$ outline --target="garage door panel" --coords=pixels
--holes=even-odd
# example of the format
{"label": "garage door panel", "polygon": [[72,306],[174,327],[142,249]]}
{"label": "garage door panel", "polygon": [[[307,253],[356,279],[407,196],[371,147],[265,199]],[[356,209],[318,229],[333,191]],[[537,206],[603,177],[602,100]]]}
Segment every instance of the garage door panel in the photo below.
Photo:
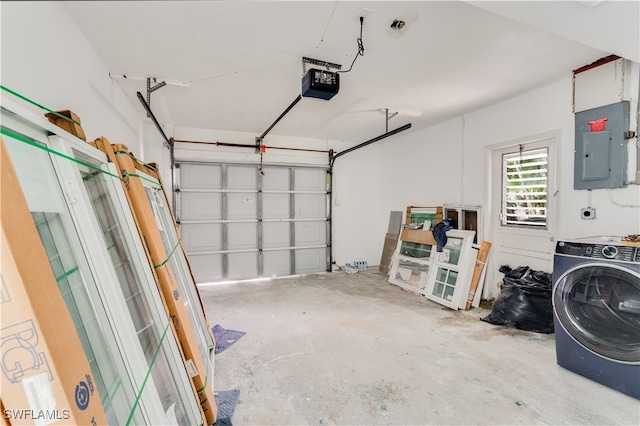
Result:
{"label": "garage door panel", "polygon": [[294,178],[295,183],[294,188],[297,191],[325,191],[327,186],[326,181],[326,171],[321,169],[313,169],[311,168],[307,169],[302,168],[298,169],[295,169]]}
{"label": "garage door panel", "polygon": [[322,248],[323,249],[295,249],[295,263],[296,267],[295,274],[311,273],[326,270],[326,249]]}
{"label": "garage door panel", "polygon": [[[327,223],[328,208],[326,169],[301,166],[277,165],[265,165],[261,174],[257,164],[178,163],[179,176],[176,182],[178,192],[180,229],[183,242],[193,264],[194,274],[199,282],[248,279],[264,276],[285,276],[294,273],[308,273],[325,271],[327,267]],[[306,249],[295,247],[316,247]]]}
{"label": "garage door panel", "polygon": [[258,169],[254,166],[227,166],[227,189],[244,189],[255,190],[257,186],[257,179]]}
{"label": "garage door panel", "polygon": [[221,165],[201,164],[187,164],[180,164],[180,186],[184,189],[218,189],[222,187],[221,173],[222,169]]}
{"label": "garage door panel", "polygon": [[206,283],[222,281],[224,278],[222,264],[222,254],[214,255],[201,255],[189,254],[189,262],[193,272],[196,283]]}
{"label": "garage door panel", "polygon": [[216,251],[222,249],[221,237],[222,233],[222,228],[221,224],[181,224],[180,229],[183,243],[188,253],[192,253],[200,251]]}
{"label": "garage door panel", "polygon": [[257,223],[230,223],[227,225],[228,229],[228,249],[232,250],[253,249],[257,248]]}
{"label": "garage door panel", "polygon": [[246,253],[228,253],[228,278],[234,280],[239,280],[256,278],[258,276],[257,259],[257,252],[250,252]]}
{"label": "garage door panel", "polygon": [[227,218],[236,220],[257,219],[257,193],[229,193],[227,196],[228,213]]}
{"label": "garage door panel", "polygon": [[303,219],[310,218],[321,218],[326,216],[326,195],[322,194],[295,194],[295,217]]}
{"label": "garage door panel", "polygon": [[263,224],[263,248],[275,248],[290,247],[290,222],[267,222]]}
{"label": "garage door panel", "polygon": [[263,208],[262,219],[273,219],[288,218],[290,213],[290,194],[263,194],[262,198]]}
{"label": "garage door panel", "polygon": [[284,250],[280,251],[269,251],[263,252],[263,258],[264,268],[263,275],[267,277],[276,276],[284,276],[291,275],[291,271],[290,260],[291,258],[289,250]]}
{"label": "garage door panel", "polygon": [[182,192],[180,198],[180,210],[183,218],[189,218],[189,220],[216,220],[221,218],[221,194],[217,193],[194,193]]}
{"label": "garage door panel", "polygon": [[264,170],[265,173],[262,179],[262,190],[269,190],[286,191],[290,189],[290,179],[289,177],[290,173],[288,168],[276,167],[265,167]]}
{"label": "garage door panel", "polygon": [[326,223],[319,221],[317,222],[295,222],[295,246],[303,246],[326,245]]}

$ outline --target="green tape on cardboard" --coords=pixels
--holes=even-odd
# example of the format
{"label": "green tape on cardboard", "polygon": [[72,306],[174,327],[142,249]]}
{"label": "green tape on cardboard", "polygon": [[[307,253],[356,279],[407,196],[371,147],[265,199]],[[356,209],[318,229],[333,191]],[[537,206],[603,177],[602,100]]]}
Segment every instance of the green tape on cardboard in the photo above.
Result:
{"label": "green tape on cardboard", "polygon": [[156,181],[154,181],[143,176],[133,173],[124,173],[123,172],[122,177],[136,177],[146,181],[150,183],[156,187],[161,188],[161,185]]}
{"label": "green tape on cardboard", "polygon": [[[128,156],[133,160],[157,172],[157,169],[139,160],[133,156],[130,152],[120,150],[118,151],[114,151],[115,155],[124,155]],[[123,177],[136,177],[144,180],[148,182],[157,187],[162,188],[162,186],[159,182],[134,173],[129,174],[127,173],[123,173]]]}
{"label": "green tape on cardboard", "polygon": [[208,380],[208,374],[205,378],[205,382],[202,388],[198,389],[197,392],[198,393],[199,393],[205,390],[207,386]]}
{"label": "green tape on cardboard", "polygon": [[155,171],[158,171],[158,169],[136,158],[134,155],[127,151],[120,151],[122,150],[113,152],[117,155],[126,155],[136,162]]}
{"label": "green tape on cardboard", "polygon": [[74,120],[48,108],[39,104],[24,96],[0,84],[1,89],[15,96],[44,110],[68,121],[75,124],[80,125],[80,123]]}
{"label": "green tape on cardboard", "polygon": [[178,242],[173,248],[166,259],[161,263],[157,265],[154,266],[154,269],[157,269],[165,265],[170,259],[180,244],[180,240],[178,240]]}

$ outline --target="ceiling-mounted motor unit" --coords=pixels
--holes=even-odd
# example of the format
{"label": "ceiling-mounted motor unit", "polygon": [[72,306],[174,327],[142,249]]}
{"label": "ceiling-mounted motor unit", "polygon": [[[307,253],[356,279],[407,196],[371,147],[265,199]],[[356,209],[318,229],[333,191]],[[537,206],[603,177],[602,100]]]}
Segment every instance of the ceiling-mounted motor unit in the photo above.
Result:
{"label": "ceiling-mounted motor unit", "polygon": [[302,96],[328,100],[337,94],[339,90],[339,73],[312,68],[307,71],[302,80]]}
{"label": "ceiling-mounted motor unit", "polygon": [[[340,70],[342,65],[303,56],[302,61],[303,72],[301,96],[329,100],[339,92],[339,71],[330,71],[330,69]],[[325,69],[313,68],[307,69],[308,63],[317,67],[322,67]]]}

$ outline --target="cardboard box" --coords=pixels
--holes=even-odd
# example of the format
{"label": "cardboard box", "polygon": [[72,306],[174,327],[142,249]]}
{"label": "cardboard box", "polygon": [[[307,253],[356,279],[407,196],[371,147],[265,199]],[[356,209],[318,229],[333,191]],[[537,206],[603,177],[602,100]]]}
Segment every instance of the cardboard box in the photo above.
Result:
{"label": "cardboard box", "polygon": [[0,334],[2,406],[2,416],[8,424],[76,424],[89,425],[106,424],[107,422],[89,365],[73,322],[59,289],[24,196],[4,142],[0,137],[0,238],[1,242],[0,309]]}
{"label": "cardboard box", "polygon": [[429,230],[423,230],[419,229],[415,230],[405,228],[401,231],[400,240],[409,242],[413,242],[421,244],[430,245],[434,246],[438,244],[433,236],[433,232]]}
{"label": "cardboard box", "polygon": [[[81,126],[81,120],[76,114],[69,110],[56,111],[56,114],[50,112],[44,115],[50,122],[75,136],[85,141],[86,141],[86,136],[84,131]],[[60,117],[59,114],[67,118],[67,119]]]}

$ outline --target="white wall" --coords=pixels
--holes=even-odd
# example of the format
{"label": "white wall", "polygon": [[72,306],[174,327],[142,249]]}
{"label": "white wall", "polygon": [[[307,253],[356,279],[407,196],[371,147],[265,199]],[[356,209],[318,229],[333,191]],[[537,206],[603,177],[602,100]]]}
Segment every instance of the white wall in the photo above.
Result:
{"label": "white wall", "polygon": [[[110,79],[108,70],[60,2],[30,2],[4,2],[0,4],[2,66],[0,77],[2,85],[52,110],[71,110],[79,116],[88,141],[104,136],[113,143],[123,143],[136,152],[141,152],[138,134],[138,116],[133,107],[127,100],[117,84]],[[44,115],[46,111],[30,106],[35,113]]]}
{"label": "white wall", "polygon": [[378,265],[380,260],[382,248],[387,230],[389,217],[389,211],[381,210],[379,204],[380,198],[384,196],[382,189],[385,174],[380,172],[380,149],[378,144],[383,142],[377,142],[346,154],[336,159],[334,164],[333,179],[333,203],[332,207],[333,243],[333,257],[338,265],[342,265],[356,261],[367,261],[368,265]]}

